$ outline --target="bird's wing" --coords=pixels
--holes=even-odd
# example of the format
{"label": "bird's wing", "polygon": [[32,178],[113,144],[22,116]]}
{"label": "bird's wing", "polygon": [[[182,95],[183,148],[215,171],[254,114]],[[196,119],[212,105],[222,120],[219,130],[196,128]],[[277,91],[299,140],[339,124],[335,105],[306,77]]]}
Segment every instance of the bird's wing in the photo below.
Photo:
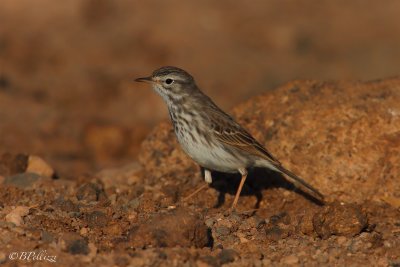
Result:
{"label": "bird's wing", "polygon": [[226,144],[241,150],[245,151],[251,155],[257,156],[270,162],[282,173],[286,174],[289,181],[309,194],[324,203],[324,196],[317,190],[308,184],[302,179],[282,166],[280,162],[259,143],[244,129],[227,114],[219,110],[216,109],[211,112],[209,118],[211,122],[211,127],[217,139]]}
{"label": "bird's wing", "polygon": [[250,154],[256,156],[260,157],[269,161],[275,165],[281,165],[281,163],[266,149],[258,142],[243,128],[237,123],[227,114],[219,110],[211,113],[214,115],[210,116],[211,124],[212,129],[217,139],[222,142],[226,144],[241,150],[245,151]]}

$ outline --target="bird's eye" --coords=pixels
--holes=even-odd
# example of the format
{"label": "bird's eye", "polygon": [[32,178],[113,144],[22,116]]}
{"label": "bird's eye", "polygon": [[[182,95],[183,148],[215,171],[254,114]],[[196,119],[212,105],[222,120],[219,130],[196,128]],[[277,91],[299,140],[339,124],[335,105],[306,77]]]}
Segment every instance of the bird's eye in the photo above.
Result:
{"label": "bird's eye", "polygon": [[173,83],[174,82],[173,79],[172,79],[169,78],[165,80],[165,83],[169,85]]}

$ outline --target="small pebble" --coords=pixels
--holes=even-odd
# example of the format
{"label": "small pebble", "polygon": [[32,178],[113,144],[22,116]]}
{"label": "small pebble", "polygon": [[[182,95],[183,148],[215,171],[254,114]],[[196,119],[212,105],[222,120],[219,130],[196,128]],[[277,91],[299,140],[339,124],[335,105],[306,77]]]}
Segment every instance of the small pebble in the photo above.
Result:
{"label": "small pebble", "polygon": [[62,197],[57,199],[53,202],[53,205],[57,207],[61,210],[65,212],[79,212],[80,209],[78,205],[74,204],[71,200],[64,200],[64,198]]}
{"label": "small pebble", "polygon": [[232,262],[237,258],[238,254],[235,250],[231,249],[223,249],[217,256],[218,259],[221,265],[224,264]]}
{"label": "small pebble", "polygon": [[22,206],[18,206],[9,213],[7,214],[5,218],[7,222],[9,222],[13,223],[17,226],[18,226],[22,225],[24,216],[28,215],[29,211],[29,207]]}
{"label": "small pebble", "polygon": [[237,235],[240,241],[240,243],[246,243],[250,241],[245,237],[245,234],[239,232],[238,234],[237,232]]}
{"label": "small pebble", "polygon": [[79,232],[81,234],[79,235],[86,236],[87,235],[89,231],[87,227],[82,227],[84,228],[81,228]]}
{"label": "small pebble", "polygon": [[37,181],[41,178],[41,176],[35,173],[19,173],[21,174],[16,174],[12,176],[9,176],[4,179],[4,184],[8,185],[12,185],[22,189],[26,189],[30,187]]}
{"label": "small pebble", "polygon": [[230,233],[230,229],[228,227],[224,226],[220,226],[215,229],[215,230],[217,234],[222,235],[228,235]]}
{"label": "small pebble", "polygon": [[216,221],[214,218],[208,218],[205,222],[206,225],[211,228],[214,224]]}
{"label": "small pebble", "polygon": [[39,175],[44,177],[53,178],[55,174],[55,173],[52,167],[40,157],[34,155],[30,155],[28,159],[28,164],[25,172],[30,173],[35,173]]}
{"label": "small pebble", "polygon": [[101,200],[105,198],[105,194],[103,190],[100,186],[100,185],[93,183],[86,183],[79,187],[77,191],[76,196],[78,200],[83,200],[88,202]]}
{"label": "small pebble", "polygon": [[104,212],[100,211],[94,211],[92,212],[87,214],[85,218],[87,223],[90,228],[97,227],[103,227],[107,225],[110,219],[109,218]]}
{"label": "small pebble", "polygon": [[87,255],[89,252],[88,242],[83,238],[79,235],[74,233],[66,233],[60,238],[59,242],[62,248],[69,253],[74,255],[81,254]]}
{"label": "small pebble", "polygon": [[260,217],[256,215],[255,215],[251,217],[247,220],[247,221],[250,226],[250,227],[254,228],[258,228],[263,225],[265,224],[265,219]]}
{"label": "small pebble", "polygon": [[383,244],[384,246],[389,248],[393,246],[392,245],[390,241],[384,241]]}

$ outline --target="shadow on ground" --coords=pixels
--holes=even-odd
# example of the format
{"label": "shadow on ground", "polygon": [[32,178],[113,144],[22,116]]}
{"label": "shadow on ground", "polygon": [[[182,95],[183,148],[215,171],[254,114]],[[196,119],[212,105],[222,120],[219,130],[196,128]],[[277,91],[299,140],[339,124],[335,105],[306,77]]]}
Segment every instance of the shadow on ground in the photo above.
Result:
{"label": "shadow on ground", "polygon": [[[295,192],[312,202],[318,205],[324,205],[321,201],[315,198],[302,190],[297,188],[291,183],[285,179],[285,176],[277,172],[271,171],[265,168],[254,168],[249,170],[249,173],[240,196],[253,195],[258,199],[254,209],[258,209],[263,198],[262,190],[277,188],[283,188],[287,190]],[[219,193],[218,199],[215,208],[221,207],[225,202],[225,195],[228,194],[235,195],[241,179],[240,173],[234,174],[212,171],[213,182],[210,186],[218,191]],[[204,177],[204,169],[201,170],[202,177]]]}

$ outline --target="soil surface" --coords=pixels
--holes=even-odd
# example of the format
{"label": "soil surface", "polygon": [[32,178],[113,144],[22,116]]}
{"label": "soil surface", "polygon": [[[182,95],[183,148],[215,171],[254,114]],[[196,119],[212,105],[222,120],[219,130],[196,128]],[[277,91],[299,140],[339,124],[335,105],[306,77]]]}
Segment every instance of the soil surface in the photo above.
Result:
{"label": "soil surface", "polygon": [[2,184],[0,194],[0,232],[1,262],[13,265],[24,260],[9,259],[14,251],[29,251],[42,252],[40,264],[52,266],[51,259],[64,266],[259,266],[319,265],[356,266],[397,266],[400,262],[400,168],[400,80],[394,79],[365,83],[331,83],[312,81],[296,81],[254,98],[238,106],[232,113],[262,144],[268,144],[269,149],[287,167],[303,177],[326,196],[326,204],[319,203],[287,182],[283,176],[264,170],[252,170],[246,183],[236,211],[228,213],[240,176],[213,172],[213,183],[191,199],[182,199],[204,183],[200,169],[182,151],[176,141],[170,123],[162,123],[153,130],[141,146],[139,161],[120,168],[110,168],[72,180],[60,177],[48,163],[38,156],[6,153],[1,156],[0,167]]}
{"label": "soil surface", "polygon": [[[371,2],[342,0],[334,1],[251,1],[224,1],[40,0],[2,0],[0,6],[0,263],[5,265],[66,266],[328,266],[400,266],[400,79],[376,79],[398,75],[400,67],[400,1],[392,0]],[[151,89],[131,81],[164,65],[174,65],[189,70],[203,90],[242,124],[286,166],[324,194],[328,203],[322,205],[275,173],[262,170],[251,170],[235,213],[227,213],[239,182],[238,175],[213,173],[213,184],[186,202],[182,200],[204,183],[200,168],[183,153],[175,139],[164,103]],[[370,82],[348,82],[362,79]],[[290,82],[296,79],[313,79]]]}

